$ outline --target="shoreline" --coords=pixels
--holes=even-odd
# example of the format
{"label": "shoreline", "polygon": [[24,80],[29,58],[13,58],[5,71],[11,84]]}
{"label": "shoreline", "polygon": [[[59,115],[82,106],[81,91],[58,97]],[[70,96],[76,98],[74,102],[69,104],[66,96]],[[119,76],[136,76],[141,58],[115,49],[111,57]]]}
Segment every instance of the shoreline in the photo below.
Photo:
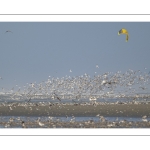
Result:
{"label": "shoreline", "polygon": [[63,117],[67,116],[82,117],[94,117],[99,114],[100,115],[106,117],[141,117],[145,116],[150,117],[150,103],[117,103],[119,104],[113,103],[96,103],[98,104],[92,103],[85,103],[81,104],[77,103],[65,103],[67,104],[61,103],[22,103],[14,102],[12,103],[0,104],[0,116],[29,116],[44,116]]}

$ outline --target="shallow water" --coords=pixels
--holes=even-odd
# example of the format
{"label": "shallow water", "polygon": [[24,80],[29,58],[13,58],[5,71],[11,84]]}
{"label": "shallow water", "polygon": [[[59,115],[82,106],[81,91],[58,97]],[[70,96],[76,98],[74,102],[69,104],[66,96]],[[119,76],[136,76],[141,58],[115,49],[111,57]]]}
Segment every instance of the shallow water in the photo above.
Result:
{"label": "shallow water", "polygon": [[146,118],[146,120],[141,119],[143,118],[134,117],[136,118],[122,117],[104,117],[105,121],[101,119],[98,117],[57,117],[44,117],[46,116],[38,117],[26,117],[22,116],[18,117],[10,116],[4,116],[0,118],[0,128],[111,128],[109,127],[118,128],[124,128],[128,127],[129,128],[144,127],[146,128],[150,126],[150,118]]}

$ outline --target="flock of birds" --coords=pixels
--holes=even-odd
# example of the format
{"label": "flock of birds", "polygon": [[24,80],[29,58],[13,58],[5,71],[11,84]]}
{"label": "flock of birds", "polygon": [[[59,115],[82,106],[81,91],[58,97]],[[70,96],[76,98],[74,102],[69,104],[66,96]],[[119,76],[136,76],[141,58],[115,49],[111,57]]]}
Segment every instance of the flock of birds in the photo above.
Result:
{"label": "flock of birds", "polygon": [[[91,101],[95,101],[98,99],[108,99],[106,98],[115,99],[120,99],[122,98],[135,100],[140,99],[150,99],[150,95],[149,91],[150,85],[150,77],[149,73],[138,71],[129,70],[124,73],[120,71],[115,73],[109,72],[102,74],[91,76],[87,74],[80,76],[72,77],[68,76],[60,78],[49,77],[48,80],[37,83],[36,82],[32,83],[28,83],[22,87],[19,87],[19,89],[15,89],[15,87],[8,91],[4,92],[4,88],[2,93],[0,96],[1,100],[17,100],[22,101],[26,100],[28,101],[22,106],[26,107],[25,105],[29,106],[33,104],[38,106],[36,103],[32,103],[32,100],[53,100],[57,102],[60,101],[64,102],[64,100],[71,100],[76,102],[80,100],[85,99]],[[66,127],[93,128],[102,127],[102,128],[125,127],[149,127],[150,121],[148,120],[146,115],[141,118],[142,122],[138,122],[122,120],[109,121],[103,116],[97,113],[96,117],[100,119],[97,123],[93,120],[83,121],[77,122],[74,116],[67,122],[62,121],[58,119],[53,119],[50,115],[47,120],[43,120],[39,116],[37,119],[31,120],[32,117],[28,119],[21,119],[20,117],[14,118],[12,117],[5,121],[3,120],[4,118],[2,116],[0,123],[0,127],[10,128],[11,127],[17,127],[28,128],[35,127],[44,128],[48,127],[53,128]],[[9,106],[10,111],[16,107],[17,103],[11,103],[15,106]],[[41,102],[40,105],[45,105],[48,103]],[[1,103],[2,106],[6,104]],[[19,102],[18,105],[22,105]],[[49,106],[52,104],[50,102]],[[3,78],[0,79],[3,80]]]}
{"label": "flock of birds", "polygon": [[[53,100],[62,101],[67,99],[70,100],[74,100],[89,99],[90,101],[99,99],[100,98],[124,98],[131,97],[135,99],[145,96],[149,96],[150,79],[150,75],[148,73],[144,73],[139,70],[137,71],[129,70],[124,73],[120,71],[119,71],[115,73],[109,72],[103,73],[105,74],[91,76],[87,74],[85,74],[81,76],[72,77],[68,76],[60,78],[54,78],[49,76],[48,80],[37,83],[36,82],[32,83],[28,83],[24,86],[23,87],[19,87],[19,89],[15,89],[15,87],[8,91],[3,94],[3,99],[18,100],[26,100],[30,101],[38,99],[38,100],[42,99]],[[4,88],[3,91],[4,92]]]}
{"label": "flock of birds", "polygon": [[149,128],[150,126],[150,122],[146,115],[142,117],[142,118],[137,121],[133,121],[119,118],[117,117],[115,118],[111,121],[107,120],[108,118],[103,117],[105,116],[100,116],[99,114],[95,117],[97,117],[96,121],[92,118],[91,118],[87,120],[80,121],[76,121],[76,118],[73,116],[69,118],[67,118],[67,121],[63,121],[59,118],[55,117],[50,117],[52,116],[42,118],[40,117],[32,119],[28,117],[19,117],[13,118],[15,117],[8,118],[10,117],[4,118],[0,118],[0,127],[11,128],[15,127],[16,128],[21,128],[19,127],[26,128],[48,128],[126,128]]}
{"label": "flock of birds", "polygon": [[[28,103],[29,102],[33,99],[56,99],[60,101],[63,99],[78,99],[76,100],[85,99],[89,99],[90,101],[97,100],[97,98],[118,97],[125,97],[127,93],[128,95],[132,95],[139,91],[139,89],[137,91],[134,87],[135,84],[139,86],[138,88],[142,88],[140,89],[146,90],[145,84],[146,85],[147,84],[147,80],[149,80],[149,76],[147,75],[141,76],[143,75],[136,75],[141,71],[136,71],[130,70],[125,73],[126,74],[120,74],[122,73],[118,71],[117,73],[113,74],[109,72],[104,74],[95,76],[91,78],[90,76],[86,74],[82,76],[74,77],[51,78],[48,79],[48,80],[41,83],[28,83],[23,87],[25,88],[19,88],[16,92],[14,87],[9,91],[5,92],[6,96],[1,97],[4,99],[20,100],[24,99],[28,99]],[[126,36],[126,40],[127,42],[129,38],[129,34],[127,30],[128,29],[123,28],[118,31],[118,35],[123,34],[127,35]],[[8,30],[4,33],[14,33],[10,30]],[[2,88],[2,92],[6,91],[4,90],[6,89]],[[95,68],[99,68],[97,64]],[[70,74],[72,72],[71,68],[70,70]],[[1,77],[0,77],[1,80],[3,78]]]}

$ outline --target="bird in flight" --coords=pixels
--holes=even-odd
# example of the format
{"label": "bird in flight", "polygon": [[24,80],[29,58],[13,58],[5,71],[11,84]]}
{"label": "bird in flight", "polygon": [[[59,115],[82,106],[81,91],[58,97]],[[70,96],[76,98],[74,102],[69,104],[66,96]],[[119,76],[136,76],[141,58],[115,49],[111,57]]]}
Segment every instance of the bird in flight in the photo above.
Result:
{"label": "bird in flight", "polygon": [[7,32],[14,33],[12,31],[8,30],[4,33],[9,33]]}
{"label": "bird in flight", "polygon": [[96,68],[99,68],[98,64],[97,66],[96,64]]}

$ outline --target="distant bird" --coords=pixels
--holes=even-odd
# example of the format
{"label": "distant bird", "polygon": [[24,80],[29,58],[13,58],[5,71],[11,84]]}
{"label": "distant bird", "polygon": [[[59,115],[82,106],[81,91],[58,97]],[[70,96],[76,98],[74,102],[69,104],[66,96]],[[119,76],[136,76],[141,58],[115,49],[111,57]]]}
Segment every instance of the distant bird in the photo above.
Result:
{"label": "distant bird", "polygon": [[8,30],[4,33],[9,33],[7,32],[14,33],[12,31]]}
{"label": "distant bird", "polygon": [[126,29],[122,28],[123,29],[119,30],[118,35],[122,34],[126,34],[126,43],[128,41],[129,37],[128,31]]}
{"label": "distant bird", "polygon": [[142,117],[142,121],[147,122],[148,120],[147,121],[147,116],[146,115]]}
{"label": "distant bird", "polygon": [[54,93],[54,94],[59,101],[61,101],[61,99],[59,98],[55,92]]}
{"label": "distant bird", "polygon": [[97,66],[96,64],[96,68],[99,68],[98,64]]}
{"label": "distant bird", "polygon": [[59,97],[56,97],[60,102],[61,100]]}
{"label": "distant bird", "polygon": [[43,127],[41,126],[44,126],[44,122],[43,124],[40,120],[40,116],[37,120],[37,124],[38,122],[39,126]]}
{"label": "distant bird", "polygon": [[31,101],[31,98],[29,98],[28,103]]}
{"label": "distant bird", "polygon": [[21,121],[22,127],[25,128],[26,128],[25,123],[24,121]]}
{"label": "distant bird", "polygon": [[91,101],[96,101],[97,99],[97,98],[93,96],[92,98],[92,96],[88,99]]}

